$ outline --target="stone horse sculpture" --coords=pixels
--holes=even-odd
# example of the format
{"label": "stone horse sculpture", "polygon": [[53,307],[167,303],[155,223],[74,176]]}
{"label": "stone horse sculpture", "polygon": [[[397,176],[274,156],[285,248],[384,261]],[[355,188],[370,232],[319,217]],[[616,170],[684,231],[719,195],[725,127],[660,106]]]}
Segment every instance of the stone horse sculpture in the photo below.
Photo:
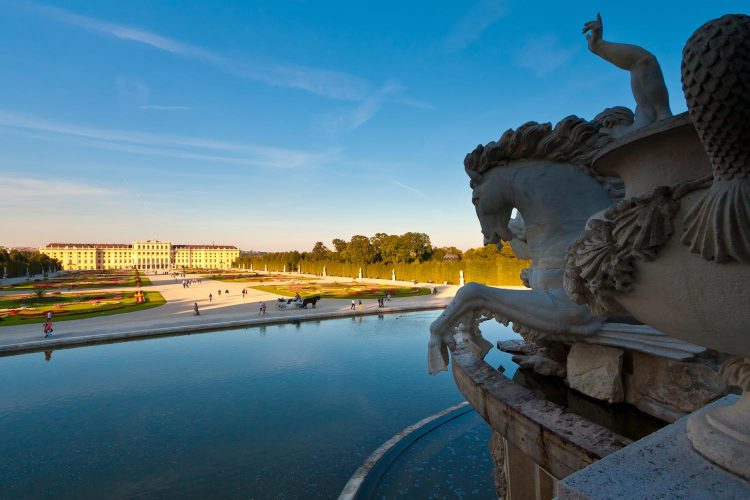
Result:
{"label": "stone horse sculpture", "polygon": [[[471,179],[472,197],[481,226],[485,244],[494,243],[499,247],[507,240],[515,248],[523,247],[524,256],[532,259],[533,265],[523,274],[530,291],[501,289],[470,283],[460,289],[452,302],[432,325],[428,353],[428,370],[432,375],[446,369],[448,358],[447,345],[454,343],[453,334],[459,325],[478,355],[484,356],[491,346],[480,334],[477,325],[478,317],[493,318],[506,325],[512,321],[514,330],[531,340],[549,339],[570,341],[594,334],[607,318],[593,315],[587,307],[573,304],[562,287],[565,251],[581,233],[591,214],[607,209],[618,194],[616,182],[602,177],[595,178],[588,169],[594,155],[612,139],[611,130],[616,127],[630,126],[634,114],[625,108],[610,108],[590,122],[574,116],[567,117],[554,126],[530,122],[514,130],[507,130],[497,143],[477,147],[464,161],[465,169]],[[510,219],[514,207],[523,219]]]}

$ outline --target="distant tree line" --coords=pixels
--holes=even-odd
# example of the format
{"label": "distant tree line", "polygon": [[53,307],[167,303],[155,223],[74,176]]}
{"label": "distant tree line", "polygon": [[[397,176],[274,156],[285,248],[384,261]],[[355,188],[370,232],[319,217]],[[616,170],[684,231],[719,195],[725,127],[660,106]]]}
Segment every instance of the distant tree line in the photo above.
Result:
{"label": "distant tree line", "polygon": [[55,259],[52,258],[35,250],[14,249],[8,250],[4,248],[0,247],[0,279],[5,272],[9,278],[21,276],[25,276],[28,273],[33,275],[42,273],[43,270],[48,271],[54,266],[57,270],[61,269],[61,263]]}
{"label": "distant tree line", "polygon": [[234,266],[262,270],[267,267],[269,271],[296,271],[300,266],[305,273],[322,274],[324,267],[327,275],[356,277],[362,268],[363,277],[389,279],[395,270],[398,280],[410,280],[457,283],[459,271],[464,271],[466,280],[499,285],[520,284],[519,271],[529,265],[529,261],[519,260],[507,244],[500,251],[493,245],[470,249],[464,252],[454,247],[433,247],[426,233],[407,232],[401,235],[378,233],[371,237],[356,234],[347,241],[338,237],[332,240],[332,249],[319,240],[308,253],[298,251],[259,253],[243,255],[234,262]]}

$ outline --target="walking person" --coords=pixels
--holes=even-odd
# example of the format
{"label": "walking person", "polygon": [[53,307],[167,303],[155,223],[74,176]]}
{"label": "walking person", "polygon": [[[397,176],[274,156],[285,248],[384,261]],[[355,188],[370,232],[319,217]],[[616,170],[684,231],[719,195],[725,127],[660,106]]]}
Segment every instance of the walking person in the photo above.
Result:
{"label": "walking person", "polygon": [[265,315],[266,313],[266,304],[263,300],[260,304],[259,309],[259,315]]}
{"label": "walking person", "polygon": [[354,299],[352,299],[351,306],[350,310],[355,310],[356,308],[356,303]]}
{"label": "walking person", "polygon": [[197,303],[198,302],[194,303],[193,312],[194,310],[194,315],[200,315],[199,308]]}
{"label": "walking person", "polygon": [[211,304],[212,300],[212,295],[213,294],[209,293],[209,301]]}
{"label": "walking person", "polygon": [[46,319],[44,324],[43,326],[44,338],[47,338],[51,336],[53,331],[52,323],[50,319]]}
{"label": "walking person", "polygon": [[363,304],[361,299],[359,299],[358,302],[359,310],[362,311],[363,309]]}

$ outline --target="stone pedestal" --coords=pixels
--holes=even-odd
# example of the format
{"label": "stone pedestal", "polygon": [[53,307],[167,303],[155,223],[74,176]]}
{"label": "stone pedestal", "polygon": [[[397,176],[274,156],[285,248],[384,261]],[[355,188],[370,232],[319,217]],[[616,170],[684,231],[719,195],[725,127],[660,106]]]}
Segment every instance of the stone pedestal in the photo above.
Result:
{"label": "stone pedestal", "polygon": [[[688,416],[606,457],[594,464],[569,476],[558,483],[558,499],[562,500],[646,498],[743,499],[750,498],[750,482],[728,472],[706,459],[694,450],[687,436]],[[732,394],[696,412],[690,416],[699,416],[717,407],[724,407],[736,402],[738,398]]]}

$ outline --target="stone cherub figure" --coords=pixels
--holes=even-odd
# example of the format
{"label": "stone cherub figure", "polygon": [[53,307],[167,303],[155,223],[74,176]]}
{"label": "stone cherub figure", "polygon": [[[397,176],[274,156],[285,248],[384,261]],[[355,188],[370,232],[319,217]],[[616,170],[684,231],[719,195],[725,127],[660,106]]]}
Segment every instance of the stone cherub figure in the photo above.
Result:
{"label": "stone cherub figure", "polygon": [[596,20],[587,22],[583,27],[583,31],[588,41],[589,50],[596,55],[620,68],[630,72],[632,92],[636,102],[634,123],[626,130],[634,130],[671,116],[668,93],[660,66],[655,56],[646,50],[638,46],[606,41],[602,38],[603,30],[601,15],[597,14]]}

